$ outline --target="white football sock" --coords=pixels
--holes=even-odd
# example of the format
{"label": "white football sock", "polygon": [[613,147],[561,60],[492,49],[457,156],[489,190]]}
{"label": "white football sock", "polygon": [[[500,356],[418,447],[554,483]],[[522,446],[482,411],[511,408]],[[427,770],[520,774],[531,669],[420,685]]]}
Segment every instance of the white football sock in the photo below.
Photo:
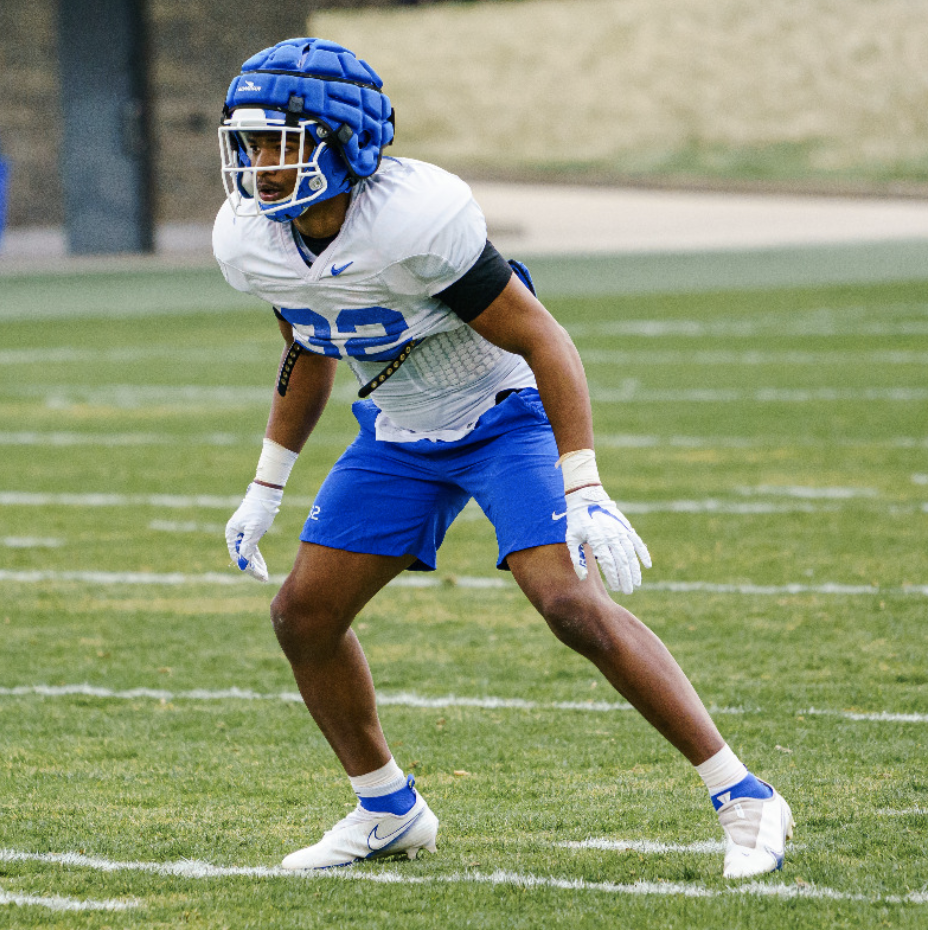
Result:
{"label": "white football sock", "polygon": [[714,795],[741,782],[748,775],[748,770],[726,743],[721,750],[699,765],[695,766],[697,772],[702,779],[710,795]]}
{"label": "white football sock", "polygon": [[370,773],[360,776],[348,778],[357,797],[381,797],[396,792],[406,786],[406,777],[391,755],[389,762],[380,768]]}

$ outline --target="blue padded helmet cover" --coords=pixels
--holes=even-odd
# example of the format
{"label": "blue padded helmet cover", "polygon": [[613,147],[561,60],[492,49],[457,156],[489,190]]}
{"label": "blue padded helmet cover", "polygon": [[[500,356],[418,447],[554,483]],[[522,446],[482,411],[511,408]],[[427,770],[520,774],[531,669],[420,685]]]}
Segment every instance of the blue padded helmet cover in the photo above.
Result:
{"label": "blue padded helmet cover", "polygon": [[312,118],[322,123],[334,135],[328,141],[336,147],[354,178],[368,177],[375,172],[380,163],[382,149],[393,141],[394,132],[391,101],[382,91],[382,81],[368,64],[340,45],[319,38],[298,38],[284,41],[249,58],[242,66],[242,73],[232,81],[225,102],[228,111],[244,106],[278,110],[298,118]]}

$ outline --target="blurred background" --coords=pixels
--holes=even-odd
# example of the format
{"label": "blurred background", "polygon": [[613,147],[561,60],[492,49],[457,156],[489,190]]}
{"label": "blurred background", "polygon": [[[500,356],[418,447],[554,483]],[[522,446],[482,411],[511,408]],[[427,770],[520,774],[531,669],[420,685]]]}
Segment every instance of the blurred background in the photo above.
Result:
{"label": "blurred background", "polygon": [[397,138],[391,153],[435,161],[473,182],[512,182],[602,187],[924,200],[928,192],[928,19],[923,0],[690,0],[419,0],[281,0],[243,5],[221,0],[5,0],[0,7],[0,158],[0,205],[5,201],[6,236],[0,239],[0,260],[13,251],[142,252],[163,247],[167,236],[176,248],[208,249],[203,236],[222,199],[215,131],[226,87],[244,59],[261,48],[293,35],[320,35],[346,45],[376,67],[397,110]]}

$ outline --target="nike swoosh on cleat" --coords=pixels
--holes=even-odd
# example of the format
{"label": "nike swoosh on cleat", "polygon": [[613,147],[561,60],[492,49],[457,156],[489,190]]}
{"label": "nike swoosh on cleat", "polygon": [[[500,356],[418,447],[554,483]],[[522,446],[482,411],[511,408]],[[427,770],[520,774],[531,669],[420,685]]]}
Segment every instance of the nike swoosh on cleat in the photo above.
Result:
{"label": "nike swoosh on cleat", "polygon": [[765,850],[773,859],[775,863],[775,867],[773,871],[778,871],[783,868],[784,860],[784,855],[779,854],[768,846],[765,845]]}
{"label": "nike swoosh on cleat", "polygon": [[564,513],[558,514],[552,511],[552,520],[557,521],[566,517],[567,513],[566,510]]}
{"label": "nike swoosh on cleat", "polygon": [[337,276],[346,270],[349,266],[353,264],[353,260],[348,262],[340,267],[334,264],[333,264],[331,268],[331,272],[332,276]]}
{"label": "nike swoosh on cleat", "polygon": [[411,829],[422,815],[421,811],[413,820],[408,823],[403,825],[391,833],[381,837],[378,833],[379,824],[375,826],[369,835],[368,840],[368,847],[375,853],[382,851],[397,841]]}

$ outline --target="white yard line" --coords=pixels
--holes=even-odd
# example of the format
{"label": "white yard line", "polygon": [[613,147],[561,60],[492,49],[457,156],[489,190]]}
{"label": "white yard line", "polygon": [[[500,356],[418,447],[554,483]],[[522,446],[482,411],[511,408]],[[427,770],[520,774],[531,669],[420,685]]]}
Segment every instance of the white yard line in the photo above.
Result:
{"label": "white yard line", "polygon": [[873,498],[881,496],[876,488],[859,487],[812,486],[801,485],[761,485],[753,487],[736,487],[737,493],[747,496],[780,496],[793,498],[812,499],[845,500],[856,498]]}
{"label": "white yard line", "polygon": [[159,532],[182,533],[199,533],[221,537],[224,533],[225,524],[199,523],[195,521],[181,521],[153,520],[148,523],[149,529]]}
{"label": "white yard line", "polygon": [[647,590],[678,593],[704,593],[772,596],[817,594],[822,595],[849,596],[905,595],[928,596],[928,585],[916,585],[889,588],[870,585],[853,585],[833,583],[825,583],[814,585],[797,583],[782,585],[724,584],[701,582],[645,582],[643,590]]}
{"label": "white yard line", "polygon": [[[181,586],[191,584],[214,584],[219,585],[254,584],[254,580],[239,572],[207,572],[198,574],[139,572],[26,570],[0,569],[0,582],[29,584],[64,583],[84,583],[96,585],[136,585]],[[928,585],[911,585],[900,587],[886,587],[825,583],[814,585],[797,583],[781,585],[732,584],[691,581],[646,582],[643,591],[657,592],[774,596],[814,594],[833,596],[928,596]],[[509,576],[502,573],[496,576],[445,576],[432,573],[410,572],[390,582],[390,586],[417,588],[453,587],[469,589],[500,589],[513,587],[514,583]],[[285,579],[285,575],[271,575],[270,584],[279,586]]]}
{"label": "white yard line", "polygon": [[[400,706],[413,708],[438,709],[453,707],[470,707],[484,709],[557,710],[592,712],[622,712],[634,710],[632,706],[624,702],[586,701],[558,702],[541,702],[523,699],[514,699],[486,696],[477,698],[448,695],[436,697],[426,697],[407,692],[392,694],[377,694],[377,702],[379,706]],[[741,713],[738,708],[731,713]]]}
{"label": "white yard line", "polygon": [[[868,311],[854,312],[850,309],[837,313],[825,308],[775,317],[751,318],[747,314],[743,317],[711,321],[681,318],[669,319],[607,319],[585,323],[570,323],[566,327],[573,338],[580,340],[599,337],[633,337],[653,339],[671,338],[714,339],[747,338],[772,335],[834,337],[907,336],[928,334],[928,321],[924,317],[928,304],[920,303],[884,308],[886,313],[897,313],[904,316],[898,320],[868,318]],[[583,356],[583,344],[579,348]]]}
{"label": "white yard line", "polygon": [[729,388],[658,389],[644,387],[631,378],[615,388],[590,382],[590,398],[598,403],[756,403],[760,404],[789,403],[899,402],[904,403],[916,403],[928,401],[928,389],[920,387],[862,388],[842,388],[822,387],[810,389],[797,389],[773,387],[763,387],[751,389]]}
{"label": "white yard line", "polygon": [[[124,690],[117,690],[84,684],[76,685],[44,685],[0,687],[0,696],[14,697],[21,696],[59,697],[80,696],[122,700],[148,699],[166,702],[185,701],[222,701],[226,700],[302,702],[298,692],[283,692],[275,694],[262,693],[236,688],[217,690],[196,689],[191,691],[173,692],[168,690],[140,688]],[[408,692],[389,694],[377,693],[377,705],[433,709],[456,707],[470,707],[484,709],[559,710],[590,712],[625,712],[633,709],[629,704],[622,702],[587,701],[565,702],[541,702],[515,698],[511,699],[492,696],[476,697],[464,697],[453,695],[427,697]],[[713,708],[714,713],[742,714],[741,708]]]}
{"label": "white yard line", "polygon": [[806,366],[849,365],[865,367],[875,365],[928,365],[928,352],[913,350],[885,350],[863,351],[846,350],[820,351],[701,350],[685,351],[666,350],[596,349],[580,347],[580,354],[584,365],[600,365],[622,366],[637,365],[650,366],[667,365],[671,366],[694,365],[714,367],[721,366]]}
{"label": "white yard line", "polygon": [[199,689],[181,692],[175,692],[159,689],[140,688],[121,690],[116,690],[84,684],[80,685],[61,685],[57,686],[41,685],[0,688],[0,696],[23,696],[34,695],[44,697],[58,697],[81,696],[120,700],[133,700],[148,699],[167,702],[173,702],[178,700],[205,701],[243,700],[248,701],[282,701],[288,703],[301,703],[301,698],[297,692],[284,692],[277,694],[258,693],[244,689],[234,688],[219,690]]}
{"label": "white yard line", "polygon": [[162,863],[135,861],[122,862],[74,853],[32,853],[9,849],[0,849],[0,862],[40,862],[72,868],[85,868],[105,872],[139,872],[173,878],[196,880],[239,877],[268,879],[356,881],[395,885],[435,886],[444,885],[481,885],[513,887],[528,891],[546,889],[634,896],[720,898],[735,895],[779,898],[786,900],[810,900],[823,899],[878,904],[928,904],[928,893],[915,892],[904,895],[867,895],[811,885],[801,885],[759,881],[740,883],[721,889],[708,888],[698,883],[641,881],[630,883],[593,882],[582,879],[562,878],[497,870],[491,873],[472,871],[430,876],[404,874],[401,869],[388,870],[359,866],[315,872],[291,872],[278,867],[244,866],[216,866],[206,862],[189,860]]}
{"label": "white yard line", "polygon": [[[0,582],[31,584],[59,583],[86,583],[96,585],[140,585],[179,586],[191,584],[214,584],[219,585],[254,584],[254,580],[239,572],[207,572],[198,574],[138,572],[26,570],[0,569]],[[773,596],[814,594],[834,596],[928,596],[928,585],[912,585],[901,587],[886,587],[825,583],[814,585],[797,583],[781,585],[732,584],[691,581],[646,582],[643,590],[652,592],[695,593]],[[445,576],[432,573],[410,572],[390,582],[390,586],[418,588],[453,587],[469,589],[499,589],[512,587],[514,583],[509,576],[502,573],[496,576]],[[271,575],[271,585],[282,585],[286,575]]]}
{"label": "white yard line", "polygon": [[[89,507],[132,507],[145,506],[174,509],[215,509],[228,510],[230,514],[240,505],[242,494],[224,496],[210,495],[127,494],[115,493],[51,493],[20,491],[0,491],[0,506],[58,507],[62,506]],[[290,505],[309,508],[314,498],[295,496],[287,499]]]}
{"label": "white yard line", "polygon": [[78,899],[53,895],[45,896],[31,895],[8,892],[0,888],[0,905],[24,907],[33,906],[61,912],[90,911],[121,911],[140,907],[140,902],[136,901]]}
{"label": "white yard line", "polygon": [[[77,583],[99,586],[108,585],[130,585],[183,586],[188,584],[235,585],[250,579],[242,573],[207,572],[192,576],[181,572],[167,573],[85,571],[10,570],[0,569],[0,582],[8,582],[24,584]],[[278,584],[282,584],[284,576],[275,576],[273,581]]]}
{"label": "white yard line", "polygon": [[609,851],[630,851],[648,855],[674,853],[716,854],[724,852],[726,847],[724,842],[715,840],[699,841],[688,844],[665,843],[646,840],[632,840],[597,838],[591,838],[581,841],[572,841],[556,843],[556,847],[571,849],[593,849]]}
{"label": "white yard line", "polygon": [[[554,845],[560,848],[575,849],[591,849],[622,852],[628,851],[648,855],[663,855],[669,853],[702,854],[717,854],[724,853],[726,846],[725,842],[714,840],[698,841],[688,844],[670,843],[645,840],[635,840],[600,838],[589,838],[582,841],[559,842]],[[802,850],[808,848],[806,844],[787,843],[786,852]]]}
{"label": "white yard line", "polygon": [[[133,410],[155,406],[189,410],[199,405],[211,409],[260,405],[265,407],[270,403],[271,393],[265,386],[230,385],[224,386],[173,385],[169,386],[127,384],[90,387],[75,385],[62,385],[43,390],[32,386],[3,390],[2,396],[25,398],[51,409],[61,410],[83,405]],[[816,403],[885,402],[914,403],[928,401],[928,389],[918,386],[904,386],[881,388],[844,388],[823,386],[809,389],[776,387],[740,388],[655,388],[643,386],[635,378],[613,387],[590,381],[591,400],[602,403]],[[335,390],[338,397],[354,398],[354,386]]]}
{"label": "white yard line", "polygon": [[7,548],[19,549],[36,548],[58,548],[64,545],[64,540],[59,538],[41,537],[0,537],[0,546]]}
{"label": "white yard line", "polygon": [[833,512],[838,508],[828,505],[822,505],[805,502],[777,503],[758,501],[744,502],[711,499],[644,502],[617,501],[618,505],[625,514],[651,514],[658,513],[746,515]]}
{"label": "white yard line", "polygon": [[[742,515],[837,512],[842,503],[881,497],[876,489],[775,487],[734,489],[742,497],[772,497],[780,500],[728,500],[716,498],[645,501],[616,501],[625,514],[719,514],[737,516]],[[0,506],[31,507],[135,507],[142,506],[180,510],[219,509],[231,514],[241,501],[240,496],[99,493],[63,493],[16,491],[0,491]],[[892,515],[920,512],[921,503],[892,504]],[[483,512],[472,501],[459,518],[466,519],[483,519]],[[290,496],[288,506],[308,508],[313,504],[313,498],[306,496]]]}
{"label": "white yard line", "polygon": [[[25,584],[74,583],[97,585],[150,585],[174,587],[194,584],[205,584],[225,586],[256,583],[248,576],[230,567],[229,572],[206,572],[194,575],[181,572],[158,573],[141,572],[23,570],[0,569],[0,581]],[[464,576],[446,577],[416,572],[391,581],[391,585],[396,587],[429,588],[449,586],[470,589],[493,589],[510,587],[513,583],[508,577],[473,577]],[[279,586],[284,582],[286,575],[271,575],[270,585]]]}
{"label": "white yard line", "polygon": [[79,405],[101,406],[122,409],[137,409],[145,407],[182,407],[186,409],[197,405],[206,406],[212,409],[256,405],[269,406],[272,392],[265,386],[233,385],[162,385],[116,384],[99,386],[61,385],[44,389],[27,387],[14,391],[7,389],[4,394],[27,398],[51,409],[65,409]]}
{"label": "white yard line", "polygon": [[[601,349],[580,347],[583,364],[629,365],[634,364],[648,365],[753,366],[774,365],[817,366],[834,364],[866,366],[879,365],[928,365],[928,352],[907,349],[806,351],[802,350],[738,350],[712,349],[691,351],[635,349]],[[94,350],[63,347],[44,349],[0,349],[0,366],[36,365],[136,363],[167,358],[172,361],[187,360],[198,363],[204,359],[202,350],[167,345]],[[210,349],[210,362],[261,362],[252,347],[241,345]],[[710,325],[682,322],[687,334],[693,334],[692,327]],[[737,335],[741,335],[744,323],[737,323]],[[571,325],[569,329],[575,333],[579,327]],[[653,327],[653,323],[636,325]]]}
{"label": "white yard line", "polygon": [[818,715],[827,716],[837,716],[850,721],[869,722],[915,723],[928,723],[928,713],[896,713],[884,711],[878,712],[863,712],[843,711],[809,708],[799,712],[803,715],[814,716]]}
{"label": "white yard line", "polygon": [[[144,344],[101,349],[61,346],[45,348],[21,348],[0,350],[0,366],[25,365],[57,365],[71,363],[98,365],[115,365],[164,359],[202,363],[204,359],[204,350],[200,347],[191,348],[170,344],[153,345]],[[262,348],[241,342],[227,346],[211,346],[208,357],[211,362],[251,362],[260,364],[262,357],[275,358],[275,346],[262,353]]]}
{"label": "white yard line", "polygon": [[836,438],[827,440],[805,435],[776,436],[764,435],[751,437],[723,436],[690,436],[674,435],[666,437],[644,434],[597,433],[596,438],[597,447],[604,446],[620,448],[674,447],[687,448],[742,448],[746,449],[778,447],[817,447],[928,448],[928,436],[901,436],[873,439]]}
{"label": "white yard line", "polygon": [[[602,432],[596,435],[597,446],[615,448],[661,448],[665,447],[711,449],[722,448],[749,449],[774,446],[816,446],[916,448],[928,448],[928,438],[907,436],[873,440],[853,439],[820,440],[807,436],[770,437],[694,436],[671,435],[666,437],[644,434],[623,434]],[[162,433],[87,433],[72,431],[19,431],[15,432],[0,432],[0,447],[33,446],[44,447],[98,446],[102,447],[198,445],[227,447],[260,445],[261,434],[243,435],[224,433],[179,435]],[[354,433],[340,436],[313,435],[312,444],[347,446],[354,439]],[[928,484],[928,475],[914,475],[913,483]]]}
{"label": "white yard line", "polygon": [[[297,692],[262,693],[235,687],[224,689],[197,689],[177,692],[164,689],[138,688],[120,690],[86,684],[50,685],[39,684],[0,687],[0,697],[21,697],[32,696],[52,698],[77,696],[116,700],[153,700],[161,702],[194,701],[277,701],[300,704],[301,699]],[[596,701],[537,701],[519,698],[506,698],[490,695],[473,697],[450,694],[430,697],[410,692],[378,693],[376,697],[378,705],[422,709],[444,709],[454,707],[465,707],[494,710],[498,709],[556,711],[572,711],[592,713],[632,712],[632,706],[624,702]],[[798,716],[833,716],[856,722],[899,723],[928,723],[928,714],[880,711],[867,713],[862,712],[809,708],[794,712]],[[744,708],[711,706],[711,714],[740,715],[745,714]]]}
{"label": "white yard line", "polygon": [[163,446],[183,445],[234,446],[259,445],[261,436],[256,435],[247,437],[224,433],[208,434],[194,434],[189,436],[143,433],[111,433],[101,434],[59,431],[51,432],[24,431],[20,432],[0,432],[0,446],[14,447],[19,446],[63,447],[80,446],[120,447],[146,446],[150,445]]}

